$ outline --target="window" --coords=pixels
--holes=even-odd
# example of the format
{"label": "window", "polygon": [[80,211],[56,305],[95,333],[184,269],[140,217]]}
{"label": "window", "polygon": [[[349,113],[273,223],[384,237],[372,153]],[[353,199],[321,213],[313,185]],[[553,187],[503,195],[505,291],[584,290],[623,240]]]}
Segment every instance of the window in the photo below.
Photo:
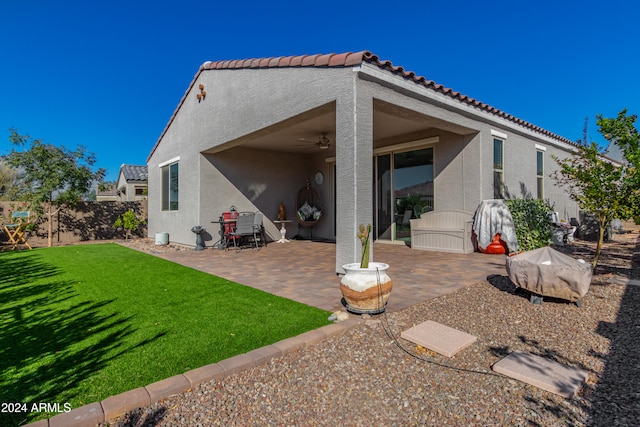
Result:
{"label": "window", "polygon": [[536,167],[537,173],[537,199],[544,199],[544,156],[543,151],[537,149],[536,153],[537,157],[537,169]]}
{"label": "window", "polygon": [[503,140],[494,138],[493,143],[493,166],[494,188],[494,198],[499,199],[504,197],[504,178],[503,145]]}
{"label": "window", "polygon": [[169,211],[178,210],[178,191],[179,187],[178,182],[178,163],[176,162],[161,167],[162,193],[161,207],[163,211]]}

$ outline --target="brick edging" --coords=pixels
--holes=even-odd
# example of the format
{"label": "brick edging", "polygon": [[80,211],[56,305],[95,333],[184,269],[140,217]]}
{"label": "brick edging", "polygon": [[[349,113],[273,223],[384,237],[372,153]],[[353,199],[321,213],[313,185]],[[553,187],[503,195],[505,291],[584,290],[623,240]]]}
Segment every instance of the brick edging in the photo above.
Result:
{"label": "brick edging", "polygon": [[200,384],[225,377],[266,363],[275,358],[296,352],[304,348],[310,347],[329,338],[339,336],[351,329],[363,325],[364,321],[360,318],[352,317],[345,321],[324,326],[284,340],[208,365],[132,390],[74,409],[69,412],[58,414],[49,419],[41,420],[29,424],[23,427],[93,427],[97,424],[106,422],[137,408],[148,406],[169,397],[194,388]]}

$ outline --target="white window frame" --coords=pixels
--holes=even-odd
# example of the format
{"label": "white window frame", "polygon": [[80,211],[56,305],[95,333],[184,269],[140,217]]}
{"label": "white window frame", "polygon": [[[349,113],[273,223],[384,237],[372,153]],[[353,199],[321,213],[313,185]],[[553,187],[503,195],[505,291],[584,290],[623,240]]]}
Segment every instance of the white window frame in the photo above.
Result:
{"label": "white window frame", "polygon": [[[498,135],[494,135],[494,131],[492,131],[493,138],[492,139],[492,168],[493,187],[494,198],[504,198],[505,187],[504,170],[505,162],[504,153],[505,143],[505,139],[498,137]],[[495,157],[496,149],[496,142],[500,141],[501,147],[501,163],[500,168],[496,167],[496,155]],[[496,182],[500,182],[497,188],[496,186]],[[499,176],[499,179],[496,179],[496,176]],[[501,134],[505,136],[507,135]]]}
{"label": "white window frame", "polygon": [[[536,145],[536,182],[537,188],[536,190],[537,194],[537,198],[542,200],[544,197],[544,150],[540,149]],[[540,161],[540,164],[537,163]]]}
{"label": "white window frame", "polygon": [[[161,211],[179,211],[179,157],[160,163],[159,167],[161,170]],[[175,175],[176,185],[175,192],[172,192],[170,186],[173,180],[172,169],[175,165]]]}

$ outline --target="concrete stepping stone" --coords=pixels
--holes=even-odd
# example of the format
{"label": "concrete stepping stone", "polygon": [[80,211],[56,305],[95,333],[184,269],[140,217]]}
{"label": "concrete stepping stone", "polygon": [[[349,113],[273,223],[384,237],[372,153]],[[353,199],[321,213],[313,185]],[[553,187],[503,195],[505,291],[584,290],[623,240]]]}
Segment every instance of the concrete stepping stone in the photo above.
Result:
{"label": "concrete stepping stone", "polygon": [[474,343],[477,339],[477,337],[444,325],[431,321],[426,321],[407,330],[401,333],[400,337],[450,358],[460,351]]}
{"label": "concrete stepping stone", "polygon": [[588,376],[588,372],[584,370],[571,367],[543,357],[523,352],[515,351],[493,365],[492,369],[497,372],[507,376],[567,398],[573,398],[586,381]]}

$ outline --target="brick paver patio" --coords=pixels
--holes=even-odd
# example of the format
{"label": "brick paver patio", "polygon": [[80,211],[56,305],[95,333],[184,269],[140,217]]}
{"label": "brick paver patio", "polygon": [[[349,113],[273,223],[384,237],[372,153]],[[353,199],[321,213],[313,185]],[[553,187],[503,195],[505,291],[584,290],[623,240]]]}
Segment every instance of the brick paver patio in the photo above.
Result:
{"label": "brick paver patio", "polygon": [[[200,251],[190,250],[156,255],[168,260],[206,272],[277,295],[330,311],[342,309],[339,285],[340,278],[335,273],[335,244],[296,240],[285,244],[272,243],[262,248],[224,251],[210,248]],[[487,255],[479,253],[459,254],[414,250],[404,245],[374,243],[374,260],[390,264],[388,273],[395,285],[387,306],[388,311],[398,311],[420,302],[443,295],[487,278],[491,274],[505,274],[505,255]]]}

